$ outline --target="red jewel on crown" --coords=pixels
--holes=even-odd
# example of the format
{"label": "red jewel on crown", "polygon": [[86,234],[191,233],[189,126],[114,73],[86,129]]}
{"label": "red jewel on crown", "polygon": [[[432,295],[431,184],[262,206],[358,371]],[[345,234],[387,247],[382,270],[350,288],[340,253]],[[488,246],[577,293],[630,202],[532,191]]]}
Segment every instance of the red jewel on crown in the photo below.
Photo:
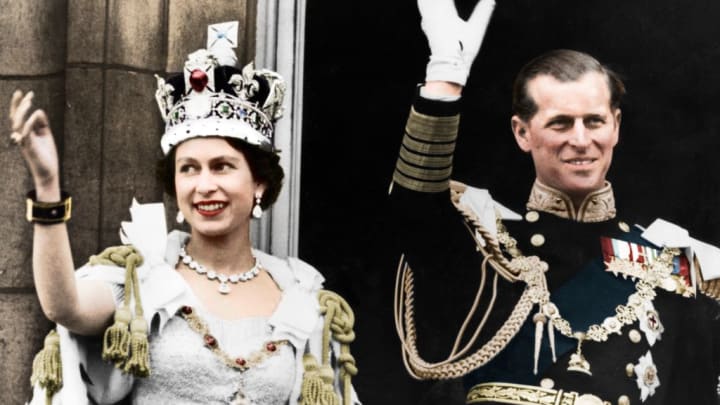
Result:
{"label": "red jewel on crown", "polygon": [[189,80],[190,84],[194,91],[198,92],[202,92],[208,84],[208,76],[203,70],[199,69],[194,69],[191,73]]}

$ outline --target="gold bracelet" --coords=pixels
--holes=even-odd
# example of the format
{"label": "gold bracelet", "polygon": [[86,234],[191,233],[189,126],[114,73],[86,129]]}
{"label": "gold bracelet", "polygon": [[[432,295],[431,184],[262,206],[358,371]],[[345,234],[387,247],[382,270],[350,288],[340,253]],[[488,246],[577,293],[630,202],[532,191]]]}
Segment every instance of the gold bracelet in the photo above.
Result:
{"label": "gold bracelet", "polygon": [[29,222],[46,225],[62,223],[66,222],[71,218],[72,200],[69,194],[65,192],[61,192],[61,201],[57,202],[37,202],[36,191],[32,190],[27,194],[26,205],[26,218]]}

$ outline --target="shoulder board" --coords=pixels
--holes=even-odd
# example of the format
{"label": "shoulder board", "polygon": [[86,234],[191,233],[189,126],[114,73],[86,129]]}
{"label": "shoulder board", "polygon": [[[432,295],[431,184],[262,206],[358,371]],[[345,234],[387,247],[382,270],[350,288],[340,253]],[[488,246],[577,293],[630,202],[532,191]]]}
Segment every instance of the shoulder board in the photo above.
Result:
{"label": "shoulder board", "polygon": [[657,219],[643,233],[642,237],[659,246],[670,246],[682,248],[685,252],[685,256],[692,258],[694,282],[700,292],[716,300],[720,300],[720,249],[716,247],[691,237],[686,229],[662,219]]}
{"label": "shoulder board", "polygon": [[513,220],[522,219],[521,216],[506,208],[493,200],[487,190],[474,188],[459,182],[451,181],[451,200],[454,206],[463,217],[466,226],[476,243],[476,249],[485,257],[490,257],[488,263],[505,279],[512,282],[517,281],[517,271],[512,269],[508,260],[503,254],[500,246],[501,242],[506,243],[512,240],[502,224],[502,220],[507,219]]}
{"label": "shoulder board", "polygon": [[703,279],[701,266],[697,259],[697,255],[694,260],[695,264],[695,274],[697,279],[698,291],[704,295],[708,296],[716,301],[720,302],[720,279],[706,280]]}

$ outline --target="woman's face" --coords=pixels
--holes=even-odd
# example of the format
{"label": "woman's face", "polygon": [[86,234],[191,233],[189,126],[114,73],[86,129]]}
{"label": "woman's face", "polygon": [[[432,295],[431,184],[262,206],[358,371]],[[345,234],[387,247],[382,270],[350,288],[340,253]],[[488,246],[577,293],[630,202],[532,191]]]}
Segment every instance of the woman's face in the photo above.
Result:
{"label": "woman's face", "polygon": [[247,161],[242,153],[234,148],[225,139],[214,137],[190,139],[177,146],[175,157],[175,185],[178,206],[193,230],[205,236],[226,236],[239,231],[239,236],[248,231],[248,225],[256,193],[263,194],[265,186],[254,181]]}

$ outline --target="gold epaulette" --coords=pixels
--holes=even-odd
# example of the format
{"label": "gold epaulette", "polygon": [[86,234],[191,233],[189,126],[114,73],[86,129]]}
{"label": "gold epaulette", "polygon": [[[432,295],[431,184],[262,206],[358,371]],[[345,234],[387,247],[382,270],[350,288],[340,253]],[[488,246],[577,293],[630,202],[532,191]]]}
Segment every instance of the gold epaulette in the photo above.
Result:
{"label": "gold epaulette", "polygon": [[699,262],[695,256],[694,260],[696,276],[697,283],[699,292],[719,302],[720,302],[720,279],[716,279],[705,281],[702,276]]}
{"label": "gold epaulette", "polygon": [[393,181],[408,189],[421,192],[441,192],[447,190],[452,170],[452,164],[459,123],[459,115],[440,117],[432,116],[419,113],[412,107],[405,129],[405,133],[393,177]]}
{"label": "gold epaulette", "polygon": [[500,245],[501,241],[510,249],[518,253],[517,243],[504,229],[500,220],[498,220],[499,229],[497,235],[492,235],[486,228],[482,226],[479,219],[473,210],[460,203],[460,199],[469,186],[465,184],[454,180],[450,180],[449,184],[451,195],[451,200],[454,206],[463,217],[466,226],[476,243],[476,248],[484,257],[488,258],[488,263],[505,279],[512,282],[518,281],[517,276],[518,272],[512,268],[507,258],[503,255]]}
{"label": "gold epaulette", "polygon": [[714,279],[716,280],[705,281],[700,283],[699,286],[701,293],[720,302],[720,279]]}

